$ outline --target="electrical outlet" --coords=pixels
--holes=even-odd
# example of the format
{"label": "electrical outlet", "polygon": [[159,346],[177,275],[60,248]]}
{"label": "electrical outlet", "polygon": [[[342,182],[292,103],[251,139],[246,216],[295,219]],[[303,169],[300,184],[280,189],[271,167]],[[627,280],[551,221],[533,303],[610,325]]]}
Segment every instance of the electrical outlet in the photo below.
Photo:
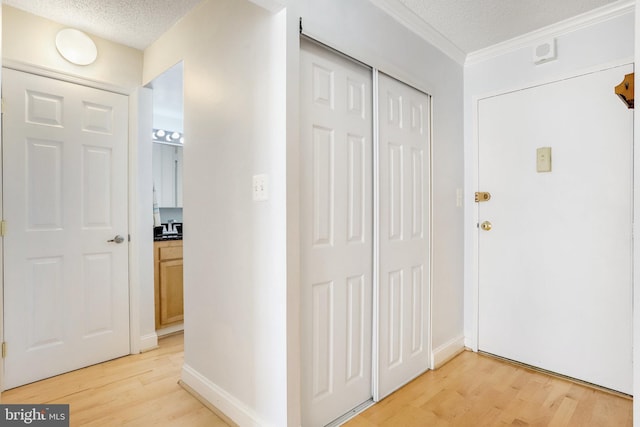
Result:
{"label": "electrical outlet", "polygon": [[265,173],[260,175],[253,175],[253,201],[264,201],[268,200],[268,177]]}

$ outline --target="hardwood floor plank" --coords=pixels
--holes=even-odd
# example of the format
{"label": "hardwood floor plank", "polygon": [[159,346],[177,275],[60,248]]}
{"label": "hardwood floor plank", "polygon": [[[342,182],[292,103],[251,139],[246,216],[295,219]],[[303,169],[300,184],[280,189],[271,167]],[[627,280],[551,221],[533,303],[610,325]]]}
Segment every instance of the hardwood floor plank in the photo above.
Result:
{"label": "hardwood floor plank", "polygon": [[[465,351],[436,371],[429,371],[344,425],[350,427],[396,427],[451,426],[455,427],[534,426],[614,426],[619,427],[632,426],[632,401],[626,398],[532,370],[484,355]],[[229,426],[178,384],[183,361],[183,343],[181,334],[163,338],[158,349],[142,354],[125,357],[4,392],[0,396],[2,403],[70,403],[71,426],[122,426],[139,427],[144,426],[225,427]]]}
{"label": "hardwood floor plank", "polygon": [[569,425],[569,422],[574,414],[578,404],[576,400],[566,397],[564,397],[561,402],[554,414],[549,425],[551,427],[557,427]]}
{"label": "hardwood floor plank", "polygon": [[508,426],[614,426],[619,427],[632,426],[632,400],[627,398],[533,370],[485,355],[465,351],[437,370],[428,372],[345,424],[346,427],[439,426],[479,427]]}
{"label": "hardwood floor plank", "polygon": [[124,426],[139,427],[143,426],[228,427],[224,422],[178,384],[183,361],[183,335],[173,335],[160,340],[160,348],[144,353],[125,357],[3,392],[0,396],[2,403],[42,404],[51,403],[70,404],[70,426]]}

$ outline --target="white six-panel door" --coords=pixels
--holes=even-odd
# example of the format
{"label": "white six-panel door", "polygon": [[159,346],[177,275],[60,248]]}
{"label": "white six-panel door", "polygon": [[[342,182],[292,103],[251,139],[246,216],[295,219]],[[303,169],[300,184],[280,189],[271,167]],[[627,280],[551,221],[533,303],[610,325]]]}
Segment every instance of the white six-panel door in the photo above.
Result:
{"label": "white six-panel door", "polygon": [[[129,320],[127,218],[127,156],[128,102],[125,96],[11,70],[4,68],[2,81],[5,106],[3,118],[3,216],[8,226],[4,240],[4,291],[5,339],[8,349],[4,367],[4,388],[9,388],[121,356],[129,353]],[[117,234],[125,238],[122,243],[110,242]]]}
{"label": "white six-panel door", "polygon": [[302,41],[301,58],[301,149],[302,156],[301,180],[301,233],[302,303],[303,425],[307,427],[324,425],[371,398],[372,274],[372,86],[371,70],[309,42]]}
{"label": "white six-panel door", "polygon": [[[491,199],[478,205],[479,221],[493,223],[490,230],[479,230],[479,349],[494,354],[627,393],[632,393],[632,254],[633,110],[628,110],[613,93],[613,89],[634,67],[627,65],[481,100],[479,106],[479,190],[491,192]],[[537,150],[541,147],[551,147],[551,172],[537,172]]]}
{"label": "white six-panel door", "polygon": [[378,86],[379,128],[379,272],[379,333],[378,398],[382,398],[413,379],[429,368],[429,289],[430,267],[429,259],[430,165],[430,100],[429,96],[392,78],[380,73]]}

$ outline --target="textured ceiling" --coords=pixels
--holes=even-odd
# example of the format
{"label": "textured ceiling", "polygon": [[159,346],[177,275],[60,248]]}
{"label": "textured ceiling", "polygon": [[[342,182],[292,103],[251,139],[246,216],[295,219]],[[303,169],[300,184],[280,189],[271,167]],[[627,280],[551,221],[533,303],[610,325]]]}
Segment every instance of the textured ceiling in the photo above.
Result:
{"label": "textured ceiling", "polygon": [[[412,15],[434,29],[465,54],[499,43],[611,3],[616,0],[370,0],[376,3],[386,3],[403,12]],[[2,0],[3,3],[128,46],[144,49],[202,0]]]}
{"label": "textured ceiling", "polygon": [[[386,3],[422,21],[444,37],[465,54],[499,43],[611,3],[616,0],[370,0],[377,4]],[[202,0],[2,0],[3,3],[128,46],[144,49]]]}
{"label": "textured ceiling", "polygon": [[406,7],[465,53],[469,53],[513,38],[609,4],[617,0],[384,0],[388,3],[396,2]]}
{"label": "textured ceiling", "polygon": [[197,4],[203,0],[2,0],[2,3],[90,33],[106,39],[139,49],[144,49],[154,41]]}

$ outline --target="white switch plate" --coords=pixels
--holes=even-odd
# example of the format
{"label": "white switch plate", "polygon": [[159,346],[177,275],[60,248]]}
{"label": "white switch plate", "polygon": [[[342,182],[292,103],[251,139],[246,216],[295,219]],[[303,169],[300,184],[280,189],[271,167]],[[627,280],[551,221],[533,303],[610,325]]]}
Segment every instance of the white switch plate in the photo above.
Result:
{"label": "white switch plate", "polygon": [[253,201],[264,201],[268,200],[268,177],[265,173],[260,175],[253,175]]}
{"label": "white switch plate", "polygon": [[536,156],[536,166],[537,172],[551,172],[552,168],[551,147],[541,147],[537,149]]}

